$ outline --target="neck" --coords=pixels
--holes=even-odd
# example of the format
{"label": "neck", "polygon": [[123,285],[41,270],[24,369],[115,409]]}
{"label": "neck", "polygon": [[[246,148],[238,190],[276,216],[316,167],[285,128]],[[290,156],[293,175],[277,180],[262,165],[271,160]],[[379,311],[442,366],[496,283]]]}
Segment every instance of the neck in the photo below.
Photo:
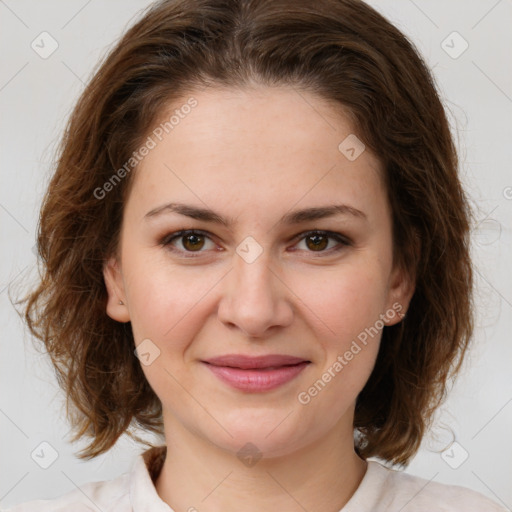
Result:
{"label": "neck", "polygon": [[352,431],[339,433],[339,426],[320,440],[279,457],[252,459],[244,459],[188,431],[178,422],[174,422],[171,428],[166,428],[167,455],[161,471],[155,482],[157,492],[163,501],[175,510],[210,512],[225,512],[233,510],[243,510],[249,512],[268,510],[296,511],[301,510],[322,510],[326,512],[339,512],[355,492],[366,472],[367,463],[354,452]]}

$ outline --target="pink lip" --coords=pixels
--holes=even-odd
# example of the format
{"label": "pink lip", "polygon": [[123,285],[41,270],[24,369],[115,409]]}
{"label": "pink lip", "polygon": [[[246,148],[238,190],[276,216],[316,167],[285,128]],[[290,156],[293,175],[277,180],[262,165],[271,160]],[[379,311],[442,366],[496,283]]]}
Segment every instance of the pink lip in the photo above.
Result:
{"label": "pink lip", "polygon": [[296,377],[310,362],[298,357],[279,355],[271,355],[256,357],[237,355],[234,354],[213,358],[203,362],[216,376],[228,384],[237,389],[250,392],[260,392],[272,390],[282,385]]}

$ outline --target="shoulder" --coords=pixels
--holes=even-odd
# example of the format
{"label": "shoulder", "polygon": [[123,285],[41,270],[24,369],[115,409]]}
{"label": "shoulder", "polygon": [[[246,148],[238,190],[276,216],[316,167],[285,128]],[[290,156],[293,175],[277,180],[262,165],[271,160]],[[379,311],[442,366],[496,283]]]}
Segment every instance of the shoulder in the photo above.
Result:
{"label": "shoulder", "polygon": [[445,484],[388,468],[375,461],[370,462],[374,474],[379,474],[383,484],[379,500],[380,504],[385,506],[378,510],[384,511],[398,509],[402,512],[420,512],[434,510],[445,512],[506,512],[507,509],[480,493],[462,486]]}
{"label": "shoulder", "polygon": [[159,472],[165,459],[166,447],[164,445],[151,448],[136,458],[133,463],[131,471],[127,472],[112,480],[87,483],[55,499],[31,501],[20,504],[9,509],[2,509],[0,512],[97,512],[129,512],[147,510],[154,512],[173,512],[159,497],[153,484],[153,480]]}
{"label": "shoulder", "polygon": [[115,479],[108,481],[91,482],[58,497],[54,499],[38,500],[25,502],[8,509],[2,509],[1,512],[67,512],[71,510],[74,512],[89,512],[101,510],[105,512],[113,510],[120,511],[131,511],[129,491],[129,474],[125,473]]}

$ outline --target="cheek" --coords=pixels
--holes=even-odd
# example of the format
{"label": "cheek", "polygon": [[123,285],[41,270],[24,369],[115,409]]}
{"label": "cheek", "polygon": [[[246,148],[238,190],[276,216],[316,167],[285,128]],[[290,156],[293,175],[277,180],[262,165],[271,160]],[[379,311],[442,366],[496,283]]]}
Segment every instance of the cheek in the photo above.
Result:
{"label": "cheek", "polygon": [[126,258],[127,275],[126,287],[130,302],[130,313],[132,327],[136,341],[149,338],[166,350],[181,350],[192,333],[201,327],[199,318],[202,314],[202,303],[207,301],[208,293],[214,289],[219,280],[218,272],[214,270],[206,272],[198,267],[188,266],[171,266],[164,256],[156,258],[144,258],[141,250],[142,257]]}
{"label": "cheek", "polygon": [[313,269],[310,279],[307,273],[302,273],[293,287],[296,294],[311,312],[310,316],[315,325],[317,333],[323,338],[329,339],[330,343],[341,348],[350,339],[356,336],[367,327],[374,324],[382,310],[385,303],[386,289],[386,281],[379,265],[374,262],[367,261],[357,265],[351,265],[341,266],[337,269],[324,274],[319,279],[319,272]]}
{"label": "cheek", "polygon": [[[220,279],[197,268],[172,266],[163,259],[138,258],[127,256],[124,261],[129,277],[126,283],[126,288],[129,299],[132,331],[137,345],[144,341],[155,360],[148,365],[142,364],[142,369],[150,385],[161,400],[176,407],[180,402],[176,397],[182,396],[183,392],[181,385],[187,381],[187,367],[183,364],[189,347],[201,329],[207,315],[208,293]],[[150,340],[155,345],[149,344],[143,340]]]}
{"label": "cheek", "polygon": [[[327,407],[342,413],[350,403],[354,401],[368,379],[374,366],[380,343],[382,323],[380,318],[385,302],[385,283],[382,270],[378,264],[367,261],[366,264],[342,267],[320,280],[316,279],[309,280],[303,273],[301,277],[302,289],[297,282],[298,295],[307,307],[303,309],[308,312],[308,322],[322,354],[315,376],[309,384],[311,395],[307,389],[303,390],[315,403],[313,409]],[[319,399],[313,398],[322,395]]]}

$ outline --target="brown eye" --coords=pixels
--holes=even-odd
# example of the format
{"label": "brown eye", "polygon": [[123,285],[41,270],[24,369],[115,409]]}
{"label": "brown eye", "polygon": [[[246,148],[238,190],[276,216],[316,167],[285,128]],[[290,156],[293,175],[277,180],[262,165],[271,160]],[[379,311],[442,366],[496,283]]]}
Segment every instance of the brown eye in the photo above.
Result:
{"label": "brown eye", "polygon": [[328,237],[324,235],[318,234],[314,234],[306,237],[306,245],[314,251],[322,251],[327,247],[328,243]]}
{"label": "brown eye", "polygon": [[[349,239],[339,233],[326,231],[315,230],[300,234],[297,238],[299,241],[299,246],[304,242],[305,249],[298,247],[302,250],[312,253],[314,252],[320,255],[328,255],[341,250],[351,245],[352,243]],[[333,244],[329,245],[331,241]]]}
{"label": "brown eye", "polygon": [[193,234],[189,234],[182,237],[183,245],[187,250],[193,251],[200,250],[204,245],[204,239],[203,235]]}
{"label": "brown eye", "polygon": [[199,255],[209,249],[215,249],[215,244],[207,234],[196,230],[183,230],[167,236],[160,242],[162,246],[167,247],[175,252],[181,253],[184,255],[192,253],[197,253]]}

